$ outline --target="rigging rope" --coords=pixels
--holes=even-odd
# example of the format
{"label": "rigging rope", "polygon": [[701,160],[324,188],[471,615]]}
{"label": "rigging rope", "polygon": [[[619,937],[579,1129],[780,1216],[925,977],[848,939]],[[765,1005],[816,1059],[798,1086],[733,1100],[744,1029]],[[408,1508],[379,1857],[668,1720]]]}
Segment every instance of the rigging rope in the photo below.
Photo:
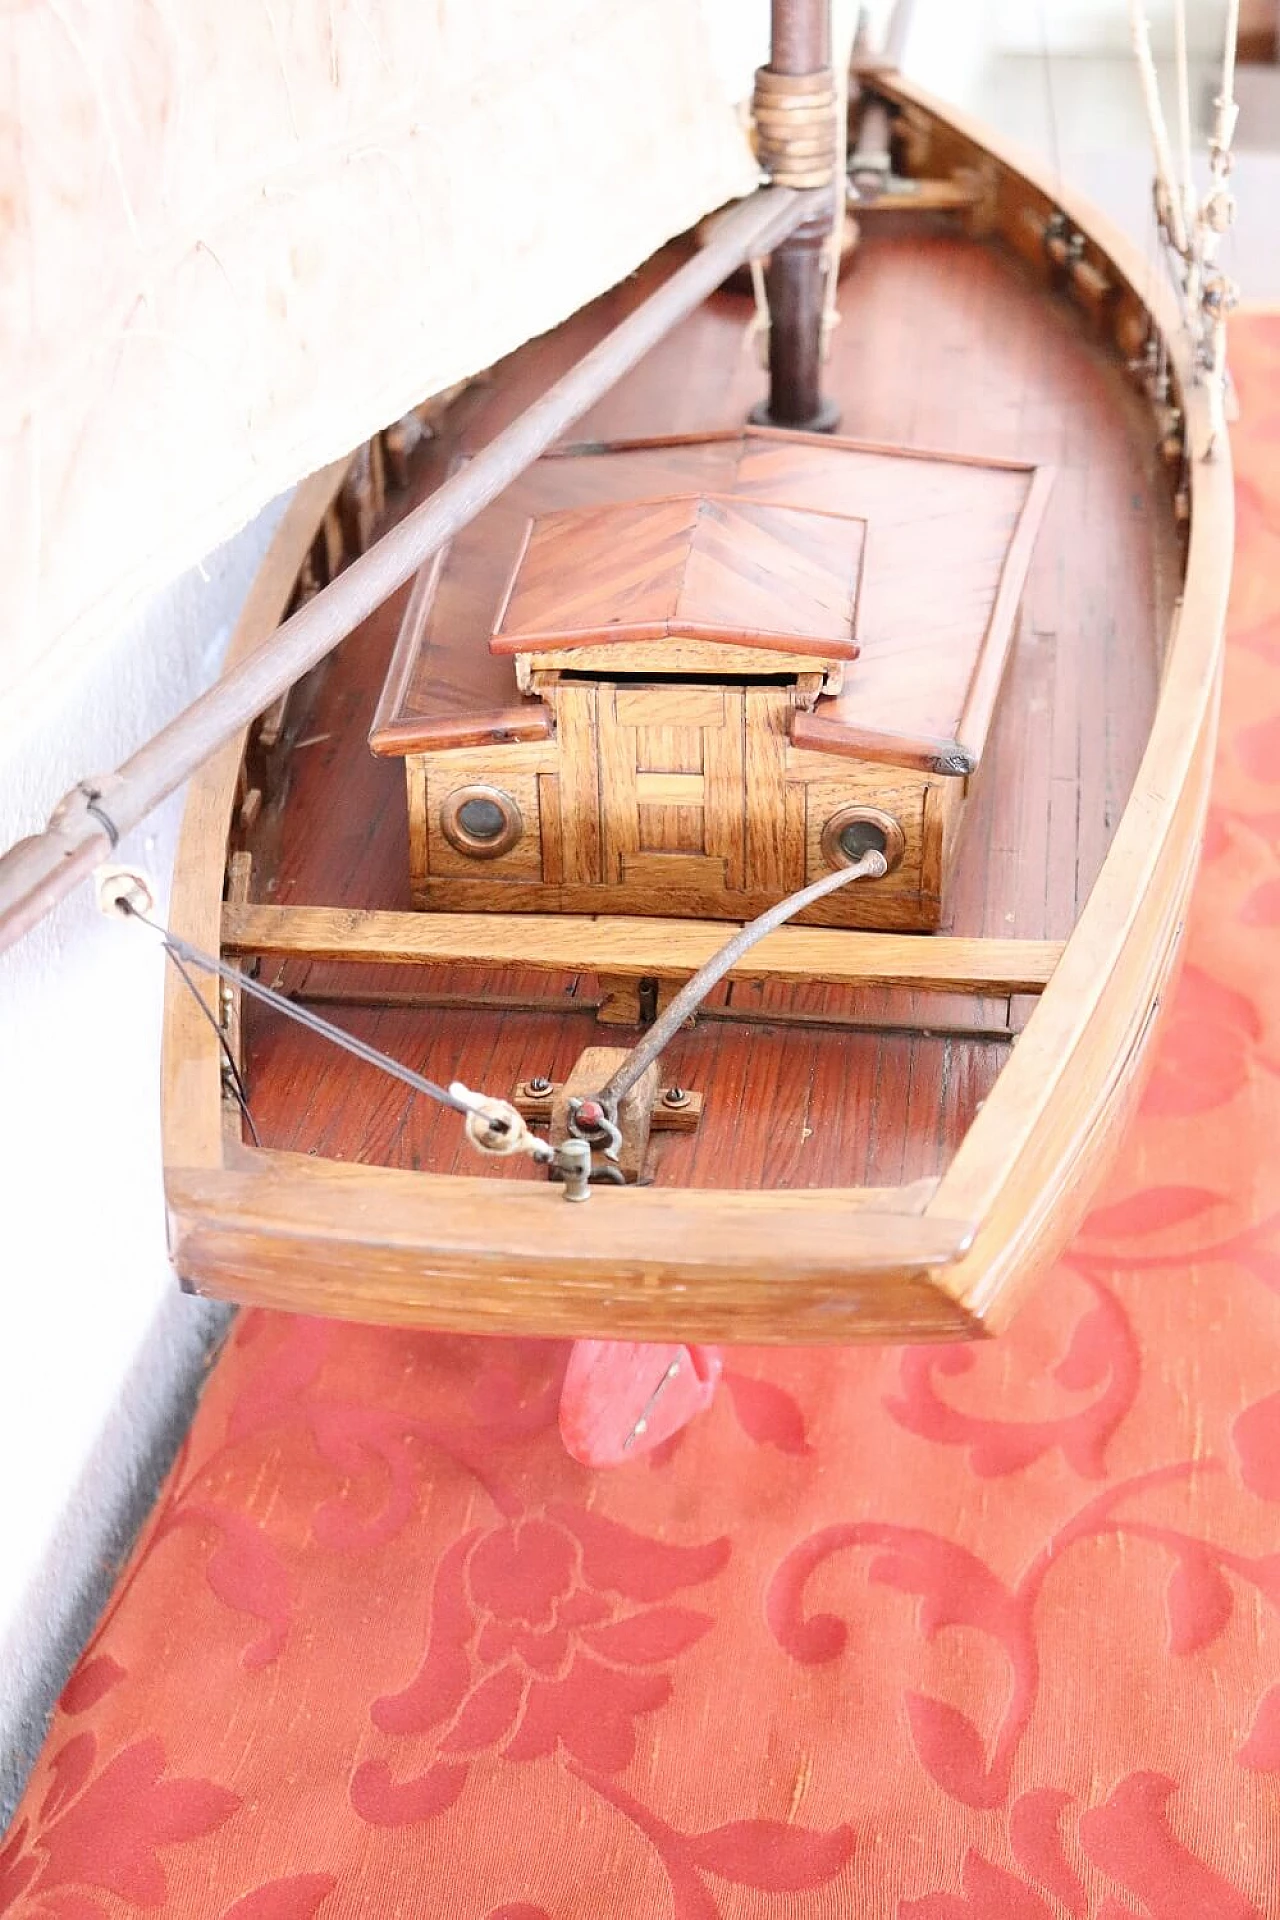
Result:
{"label": "rigging rope", "polygon": [[839,297],[839,281],[847,213],[848,191],[848,125],[850,100],[851,52],[846,52],[841,77],[836,89],[836,153],[833,180],[833,211],[832,226],[827,248],[826,281],[821,322],[821,354],[824,361],[829,357],[832,331],[840,324]]}
{"label": "rigging rope", "polygon": [[358,1059],[397,1080],[416,1093],[464,1115],[468,1136],[480,1150],[503,1156],[525,1151],[546,1164],[557,1158],[551,1145],[532,1134],[522,1116],[506,1101],[474,1092],[456,1081],[444,1087],[215,956],[210,955],[150,918],[127,894],[119,894],[111,902],[114,909],[154,933],[217,1031],[222,1051],[232,1072],[237,1097],[258,1144],[242,1079],[218,1021],[186,971],[190,967],[216,977]]}
{"label": "rigging rope", "polygon": [[1225,431],[1228,378],[1226,355],[1226,320],[1238,297],[1238,289],[1216,264],[1220,240],[1234,222],[1235,203],[1227,187],[1238,108],[1233,95],[1240,0],[1228,0],[1225,28],[1220,89],[1214,100],[1215,117],[1209,143],[1210,183],[1203,200],[1197,196],[1191,162],[1190,101],[1184,0],[1175,3],[1175,60],[1178,78],[1180,135],[1183,159],[1181,178],[1175,170],[1153,55],[1145,0],[1130,0],[1132,37],[1155,155],[1157,220],[1176,260],[1174,279],[1184,322],[1193,339],[1197,376],[1205,388],[1210,428],[1203,453],[1211,457]]}
{"label": "rigging rope", "polygon": [[1233,95],[1239,22],[1239,0],[1228,0],[1220,89],[1214,100],[1214,122],[1209,141],[1210,185],[1201,208],[1202,246],[1202,295],[1209,323],[1206,346],[1211,400],[1210,452],[1225,427],[1229,378],[1226,359],[1226,318],[1239,296],[1234,282],[1217,267],[1219,241],[1234,223],[1235,203],[1226,183],[1233,164],[1232,148],[1239,108]]}
{"label": "rigging rope", "polygon": [[617,1104],[651,1066],[712,989],[759,940],[797,914],[853,880],[880,878],[889,870],[883,851],[871,848],[849,866],[839,868],[780,901],[740,929],[685,983],[596,1097],[611,1118],[616,1114]]}
{"label": "rigging rope", "polygon": [[[1179,131],[1180,176],[1178,182],[1185,226],[1189,234],[1193,231],[1195,216],[1195,194],[1192,158],[1190,89],[1188,63],[1185,0],[1175,0],[1174,11],[1175,67]],[[1194,287],[1188,284],[1189,301],[1194,305],[1196,297]]]}
{"label": "rigging rope", "polygon": [[1177,253],[1185,259],[1189,244],[1182,200],[1176,189],[1175,172],[1167,124],[1162,106],[1144,0],[1130,0],[1132,38],[1154,152],[1158,214]]}
{"label": "rigging rope", "polygon": [[1053,168],[1058,198],[1062,197],[1063,178],[1056,99],[1045,0],[1039,0],[1038,12],[1042,70]]}

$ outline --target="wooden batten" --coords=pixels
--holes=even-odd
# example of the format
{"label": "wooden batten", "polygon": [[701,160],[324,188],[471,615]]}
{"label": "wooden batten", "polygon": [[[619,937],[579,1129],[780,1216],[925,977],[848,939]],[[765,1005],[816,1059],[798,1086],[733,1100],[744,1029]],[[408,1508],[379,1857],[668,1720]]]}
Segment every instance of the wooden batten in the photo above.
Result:
{"label": "wooden batten", "polygon": [[742,637],[739,645],[700,637],[693,631],[667,637],[659,632],[647,637],[638,631],[605,645],[584,645],[543,652],[517,652],[513,657],[517,683],[521,690],[543,698],[554,710],[556,686],[562,674],[679,676],[693,680],[719,680],[726,677],[766,679],[779,676],[798,681],[801,676],[817,678],[817,692],[835,695],[844,685],[845,667],[843,659],[815,660],[815,656],[778,651]]}
{"label": "wooden batten", "polygon": [[[227,902],[222,913],[222,951],[236,957],[306,958],[367,964],[506,967],[517,952],[522,966],[554,973],[579,970],[619,978],[682,979],[693,973],[723,944],[726,929],[683,920],[659,921],[621,917],[586,918],[566,915],[422,914]],[[929,939],[840,930],[785,927],[773,933],[746,954],[734,970],[736,977],[986,995],[1037,994],[1047,986],[1063,951],[1061,942],[934,937]]]}

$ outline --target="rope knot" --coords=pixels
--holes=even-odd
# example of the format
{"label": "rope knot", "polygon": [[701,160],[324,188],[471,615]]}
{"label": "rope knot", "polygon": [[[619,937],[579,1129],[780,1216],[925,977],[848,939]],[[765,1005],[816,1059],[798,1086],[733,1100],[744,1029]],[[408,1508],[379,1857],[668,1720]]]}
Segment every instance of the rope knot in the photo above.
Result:
{"label": "rope knot", "polygon": [[753,110],[758,160],[775,185],[799,189],[820,188],[834,184],[838,159],[837,92],[830,66],[800,76],[775,73],[767,66],[756,70]]}

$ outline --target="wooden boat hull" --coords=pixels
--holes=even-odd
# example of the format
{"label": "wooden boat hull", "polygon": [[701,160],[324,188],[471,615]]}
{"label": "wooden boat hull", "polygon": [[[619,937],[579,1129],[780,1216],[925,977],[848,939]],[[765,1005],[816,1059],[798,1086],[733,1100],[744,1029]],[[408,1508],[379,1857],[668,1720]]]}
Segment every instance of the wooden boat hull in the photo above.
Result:
{"label": "wooden boat hull", "polygon": [[[1199,458],[1207,424],[1171,299],[1148,287],[1145,264],[1094,216],[960,119],[896,79],[883,83],[929,171],[982,180],[971,214],[1070,299],[1104,351],[1132,358],[1153,334],[1164,341],[1188,452],[1171,445],[1169,514],[1186,522],[1179,603],[1168,634],[1149,736],[1103,865],[1066,944],[981,940],[899,939],[897,953],[873,944],[893,937],[805,930],[773,939],[841,941],[838,960],[799,945],[777,963],[784,976],[830,977],[963,992],[1040,990],[1037,1004],[947,1166],[907,1184],[734,1191],[664,1186],[611,1191],[573,1208],[546,1182],[412,1170],[250,1147],[227,1125],[216,1042],[199,1010],[173,988],[166,1008],[166,1178],[174,1262],[185,1284],[202,1293],[280,1308],[471,1331],[698,1341],[830,1342],[964,1339],[1001,1327],[1028,1281],[1052,1261],[1086,1209],[1138,1094],[1182,936],[1203,825],[1215,730],[1232,528],[1230,460]],[[171,916],[173,929],[205,949],[280,955],[364,946],[365,956],[439,963],[431,941],[475,961],[480,938],[457,914],[381,915],[350,909],[304,928],[299,908],[222,904],[223,876],[243,753],[225,752],[192,786]],[[246,610],[239,645],[252,647],[280,615],[342,475],[335,469],[300,488]],[[536,915],[489,927],[499,960],[538,945]],[[1062,223],[1079,239],[1058,253]]]}

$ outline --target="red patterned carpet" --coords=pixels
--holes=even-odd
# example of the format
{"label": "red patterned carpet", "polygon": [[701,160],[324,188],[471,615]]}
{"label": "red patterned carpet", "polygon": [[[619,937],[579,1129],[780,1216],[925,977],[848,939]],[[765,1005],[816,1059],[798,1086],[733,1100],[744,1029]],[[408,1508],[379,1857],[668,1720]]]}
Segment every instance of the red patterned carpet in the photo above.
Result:
{"label": "red patterned carpet", "polygon": [[1240,553],[1216,802],[1186,969],[1142,1115],[1102,1206],[1006,1338],[980,1350],[737,1352],[715,1409],[652,1461],[593,1477],[564,1456],[554,1422],[562,1348],[440,1339],[249,1314],[220,1363],[143,1542],[69,1687],[0,1862],[0,1911],[29,1920],[114,1920],[156,1910],[190,1920],[342,1920],[369,1915],[548,1920],[586,1914],[681,1920],[1125,1920],[1237,1920],[1280,1913],[1280,532],[1280,315],[1236,324]]}

